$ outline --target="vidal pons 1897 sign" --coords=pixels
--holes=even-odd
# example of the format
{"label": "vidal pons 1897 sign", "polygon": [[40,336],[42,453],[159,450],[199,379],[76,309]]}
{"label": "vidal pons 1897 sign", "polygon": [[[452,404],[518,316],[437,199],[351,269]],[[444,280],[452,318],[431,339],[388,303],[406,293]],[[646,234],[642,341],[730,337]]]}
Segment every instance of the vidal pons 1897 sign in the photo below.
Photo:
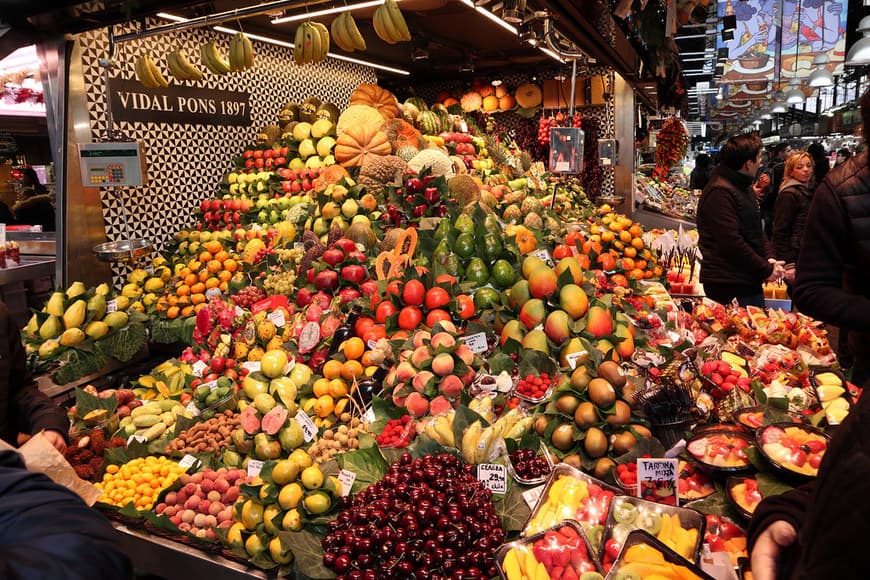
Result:
{"label": "vidal pons 1897 sign", "polygon": [[245,126],[251,124],[250,109],[250,93],[244,92],[226,91],[177,85],[154,89],[143,87],[138,81],[130,79],[112,78],[109,84],[111,95],[113,120],[126,122],[189,124],[233,126]]}

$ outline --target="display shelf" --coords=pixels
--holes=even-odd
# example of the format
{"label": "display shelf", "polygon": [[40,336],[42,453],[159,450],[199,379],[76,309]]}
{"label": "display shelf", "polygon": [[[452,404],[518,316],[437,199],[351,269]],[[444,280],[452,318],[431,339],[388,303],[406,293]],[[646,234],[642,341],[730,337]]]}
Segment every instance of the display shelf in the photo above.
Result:
{"label": "display shelf", "polygon": [[673,229],[677,230],[681,227],[685,230],[697,228],[697,225],[692,221],[675,218],[640,208],[634,210],[634,220],[640,222],[646,229]]}
{"label": "display shelf", "polygon": [[149,349],[147,345],[129,361],[123,362],[112,359],[99,371],[63,385],[55,384],[48,373],[34,378],[40,391],[56,401],[61,402],[71,398],[76,387],[94,383],[99,388],[103,382],[111,382],[109,376],[116,371],[128,369],[137,363],[146,360],[149,354]]}

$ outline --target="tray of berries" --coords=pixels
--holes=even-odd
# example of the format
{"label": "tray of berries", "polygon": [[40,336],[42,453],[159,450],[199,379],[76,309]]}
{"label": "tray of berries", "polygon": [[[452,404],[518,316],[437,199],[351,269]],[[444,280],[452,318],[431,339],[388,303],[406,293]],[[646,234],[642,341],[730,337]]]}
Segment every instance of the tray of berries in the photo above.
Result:
{"label": "tray of berries", "polygon": [[536,404],[548,400],[557,382],[557,377],[544,372],[538,375],[528,374],[524,377],[519,378],[514,389],[514,394],[520,399],[530,403]]}
{"label": "tray of berries", "polygon": [[540,451],[530,448],[520,448],[515,450],[509,454],[508,471],[517,482],[526,485],[533,485],[545,482],[553,468],[553,462],[543,443],[542,442]]}

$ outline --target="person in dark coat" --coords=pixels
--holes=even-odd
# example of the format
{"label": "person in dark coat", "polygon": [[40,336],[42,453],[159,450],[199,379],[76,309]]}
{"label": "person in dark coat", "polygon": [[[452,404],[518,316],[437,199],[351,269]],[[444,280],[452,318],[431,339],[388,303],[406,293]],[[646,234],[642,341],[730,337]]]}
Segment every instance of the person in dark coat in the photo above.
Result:
{"label": "person in dark coat", "polygon": [[838,167],[847,161],[852,155],[851,151],[847,148],[842,148],[837,151],[835,163],[835,167]]}
{"label": "person in dark coat", "polygon": [[808,185],[813,176],[813,160],[807,152],[795,152],[786,161],[785,177],[778,195],[775,208],[772,240],[776,259],[783,261],[792,268],[786,268],[785,280],[792,282],[794,275],[794,266],[797,261],[803,236],[812,195]]}
{"label": "person in dark coat", "polygon": [[766,279],[780,275],[782,267],[766,256],[764,236],[755,192],[752,187],[761,158],[762,143],[758,135],[739,135],[729,139],[720,151],[721,161],[703,192],[699,201],[696,220],[699,233],[699,246],[702,256],[700,280],[708,297],[720,303],[728,303],[735,299],[742,305],[764,306],[762,284]]}
{"label": "person in dark coat", "polygon": [[43,231],[55,231],[56,227],[55,220],[55,209],[47,189],[41,184],[35,171],[29,167],[19,169],[22,175],[20,179],[21,188],[19,192],[18,199],[12,209],[17,223],[29,225],[41,225]]}
{"label": "person in dark coat", "polygon": [[690,189],[699,189],[703,190],[707,183],[708,183],[714,167],[712,158],[708,155],[703,153],[697,156],[695,160],[695,166],[690,175]]}
{"label": "person in dark coat", "polygon": [[117,546],[116,533],[103,515],[88,506],[73,492],[55,483],[45,475],[27,471],[19,454],[13,451],[0,451],[0,578],[11,580],[125,580],[134,577],[129,559]]}
{"label": "person in dark coat", "polygon": [[786,143],[779,143],[773,148],[771,158],[765,171],[769,177],[770,184],[763,193],[760,202],[760,209],[763,222],[763,228],[765,233],[769,238],[772,234],[773,220],[774,209],[776,201],[783,179],[785,167],[785,161],[792,151],[790,146]]}
{"label": "person in dark coat", "polygon": [[61,452],[65,450],[68,436],[69,424],[65,411],[39,390],[28,372],[19,330],[11,318],[6,305],[0,302],[0,438],[13,445],[17,445],[19,434],[31,435],[43,431],[46,438]]}
{"label": "person in dark coat", "polygon": [[822,181],[830,170],[830,163],[823,145],[822,145],[816,141],[808,146],[807,151],[811,156],[815,164],[814,171],[814,179],[811,185],[811,188],[816,188]]}
{"label": "person in dark coat", "polygon": [[[763,580],[778,578],[862,578],[870,575],[865,539],[870,536],[870,521],[865,510],[870,493],[870,397],[863,396],[835,432],[822,461],[817,480],[790,492],[764,500],[755,511],[748,533],[754,579]],[[855,355],[852,382],[868,389],[870,374],[870,274],[866,267],[870,260],[870,166],[866,150],[830,172],[816,190],[809,211],[804,239],[799,256],[793,296],[797,308],[802,312],[828,323],[849,329],[849,344]],[[861,112],[865,130],[870,127],[870,94],[869,90],[861,99]]]}

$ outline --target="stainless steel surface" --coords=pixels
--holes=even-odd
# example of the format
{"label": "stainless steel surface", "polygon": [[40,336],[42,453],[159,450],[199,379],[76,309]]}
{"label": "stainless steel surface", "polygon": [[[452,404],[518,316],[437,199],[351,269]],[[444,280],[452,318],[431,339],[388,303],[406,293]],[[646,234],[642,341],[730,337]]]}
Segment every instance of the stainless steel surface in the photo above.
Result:
{"label": "stainless steel surface", "polygon": [[626,214],[630,214],[633,203],[635,151],[636,101],[635,93],[631,85],[619,74],[614,74],[614,81],[613,85],[615,106],[614,111],[615,119],[616,161],[614,167],[615,191],[616,195],[622,196],[629,202],[620,204],[619,211]]}
{"label": "stainless steel surface", "polygon": [[22,254],[57,257],[57,239],[56,232],[33,232],[7,231],[6,236],[7,241],[13,241],[18,243],[20,252]]}
{"label": "stainless steel surface", "polygon": [[22,255],[20,266],[0,269],[0,286],[16,282],[22,282],[39,278],[49,277],[54,276],[56,260],[52,257],[42,257],[26,256]]}
{"label": "stainless steel surface", "polygon": [[671,217],[661,214],[643,209],[635,209],[633,219],[641,224],[647,229],[653,229],[657,228],[664,229],[679,229],[680,225],[685,230],[694,229],[698,226],[693,222]]}
{"label": "stainless steel surface", "polygon": [[112,278],[110,263],[100,261],[93,252],[93,246],[106,241],[106,235],[99,188],[84,188],[81,183],[77,143],[92,143],[90,119],[88,114],[82,63],[82,49],[78,42],[74,42],[70,53],[69,64],[68,107],[66,162],[66,170],[63,176],[58,175],[58,180],[63,179],[65,185],[64,216],[63,225],[65,229],[64,244],[59,250],[59,261],[63,261],[63,278],[58,278],[57,285],[65,287],[69,281],[80,280],[87,286],[94,286]]}
{"label": "stainless steel surface", "polygon": [[97,245],[93,249],[94,253],[100,260],[112,262],[123,262],[135,260],[152,252],[153,248],[150,241],[143,239],[133,239],[115,242],[109,242]]}

